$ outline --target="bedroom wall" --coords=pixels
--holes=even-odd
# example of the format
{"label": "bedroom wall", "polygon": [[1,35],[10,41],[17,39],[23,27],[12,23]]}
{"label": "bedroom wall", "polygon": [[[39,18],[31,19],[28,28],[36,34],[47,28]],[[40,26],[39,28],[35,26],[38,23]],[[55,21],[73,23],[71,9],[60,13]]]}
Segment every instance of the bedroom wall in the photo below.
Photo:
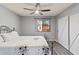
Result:
{"label": "bedroom wall", "polygon": [[[79,21],[79,4],[75,4],[73,5],[66,10],[64,11],[60,14],[56,16],[57,21],[62,18],[66,16],[69,16],[70,22],[70,33],[69,31],[70,35],[70,44],[72,44],[73,39],[76,37],[79,31],[78,29]],[[72,47],[71,46],[70,50],[72,53],[77,54],[79,55],[79,51],[78,53],[79,49],[79,44],[78,43],[79,41],[77,40],[76,40]],[[58,31],[60,30],[62,29],[58,29]],[[64,42],[67,42],[64,40],[63,38]],[[61,44],[63,45],[62,42]],[[66,34],[62,34],[64,35]],[[76,15],[75,16],[75,14],[76,14]],[[60,23],[61,23],[61,22],[60,21]],[[65,29],[65,28],[64,27],[64,29]],[[66,31],[65,30],[65,32],[66,32]],[[65,37],[66,37],[67,36],[65,36]],[[62,38],[62,37],[61,36],[61,38]],[[59,38],[58,39],[59,41]],[[78,39],[78,38],[77,37],[77,39]],[[74,50],[74,48],[75,48],[75,49]]]}
{"label": "bedroom wall", "polygon": [[21,17],[20,25],[21,27],[21,35],[45,35],[48,39],[49,40],[55,40],[56,39],[56,35],[55,31],[56,33],[55,29],[56,30],[55,26],[56,22],[53,16],[50,20],[51,27],[51,31],[49,32],[39,32],[35,31],[38,30],[34,27],[36,27],[35,22],[36,24],[36,19],[33,19],[36,17],[28,16],[26,17]]}
{"label": "bedroom wall", "polygon": [[15,27],[16,29],[16,31],[20,32],[19,23],[20,17],[6,8],[1,5],[0,6],[0,26],[5,25],[10,27],[11,28]]}

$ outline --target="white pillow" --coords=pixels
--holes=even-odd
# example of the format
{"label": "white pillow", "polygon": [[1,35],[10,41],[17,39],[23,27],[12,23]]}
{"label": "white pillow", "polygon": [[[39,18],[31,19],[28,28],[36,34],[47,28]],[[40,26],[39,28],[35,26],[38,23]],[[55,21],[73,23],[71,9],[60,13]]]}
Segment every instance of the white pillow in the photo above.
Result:
{"label": "white pillow", "polygon": [[1,36],[0,34],[0,42],[4,42],[4,40]]}
{"label": "white pillow", "polygon": [[19,35],[16,31],[12,31],[11,34],[14,36],[18,37]]}
{"label": "white pillow", "polygon": [[15,39],[20,36],[18,34],[16,31],[11,31],[13,32],[7,33],[2,34],[3,39],[6,41]]}

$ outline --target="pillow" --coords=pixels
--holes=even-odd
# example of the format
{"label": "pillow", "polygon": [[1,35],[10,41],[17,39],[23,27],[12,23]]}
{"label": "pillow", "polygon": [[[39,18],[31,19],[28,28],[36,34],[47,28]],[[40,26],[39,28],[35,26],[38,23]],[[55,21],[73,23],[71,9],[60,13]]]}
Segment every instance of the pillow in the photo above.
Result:
{"label": "pillow", "polygon": [[16,31],[12,31],[10,34],[15,37],[19,37],[19,35]]}
{"label": "pillow", "polygon": [[4,40],[0,34],[0,42],[4,42]]}
{"label": "pillow", "polygon": [[1,35],[4,41],[12,40],[17,38],[18,37],[19,37],[18,33],[15,31],[13,31],[9,33],[5,33]]}

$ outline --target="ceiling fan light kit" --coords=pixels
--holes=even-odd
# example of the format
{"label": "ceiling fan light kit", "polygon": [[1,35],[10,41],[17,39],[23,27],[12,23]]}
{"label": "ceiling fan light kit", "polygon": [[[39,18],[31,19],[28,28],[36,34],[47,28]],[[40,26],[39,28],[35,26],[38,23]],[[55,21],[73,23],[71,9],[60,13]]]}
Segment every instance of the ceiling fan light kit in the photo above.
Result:
{"label": "ceiling fan light kit", "polygon": [[39,11],[37,10],[34,12],[37,14],[39,14]]}

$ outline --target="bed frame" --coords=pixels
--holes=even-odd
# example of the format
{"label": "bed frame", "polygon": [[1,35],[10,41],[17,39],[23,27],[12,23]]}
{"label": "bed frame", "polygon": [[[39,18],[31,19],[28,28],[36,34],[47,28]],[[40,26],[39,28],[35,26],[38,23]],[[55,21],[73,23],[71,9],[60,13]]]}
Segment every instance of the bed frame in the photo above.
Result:
{"label": "bed frame", "polygon": [[16,30],[15,29],[15,28],[12,29],[7,26],[3,25],[4,26],[0,26],[0,34],[3,33],[8,33]]}

